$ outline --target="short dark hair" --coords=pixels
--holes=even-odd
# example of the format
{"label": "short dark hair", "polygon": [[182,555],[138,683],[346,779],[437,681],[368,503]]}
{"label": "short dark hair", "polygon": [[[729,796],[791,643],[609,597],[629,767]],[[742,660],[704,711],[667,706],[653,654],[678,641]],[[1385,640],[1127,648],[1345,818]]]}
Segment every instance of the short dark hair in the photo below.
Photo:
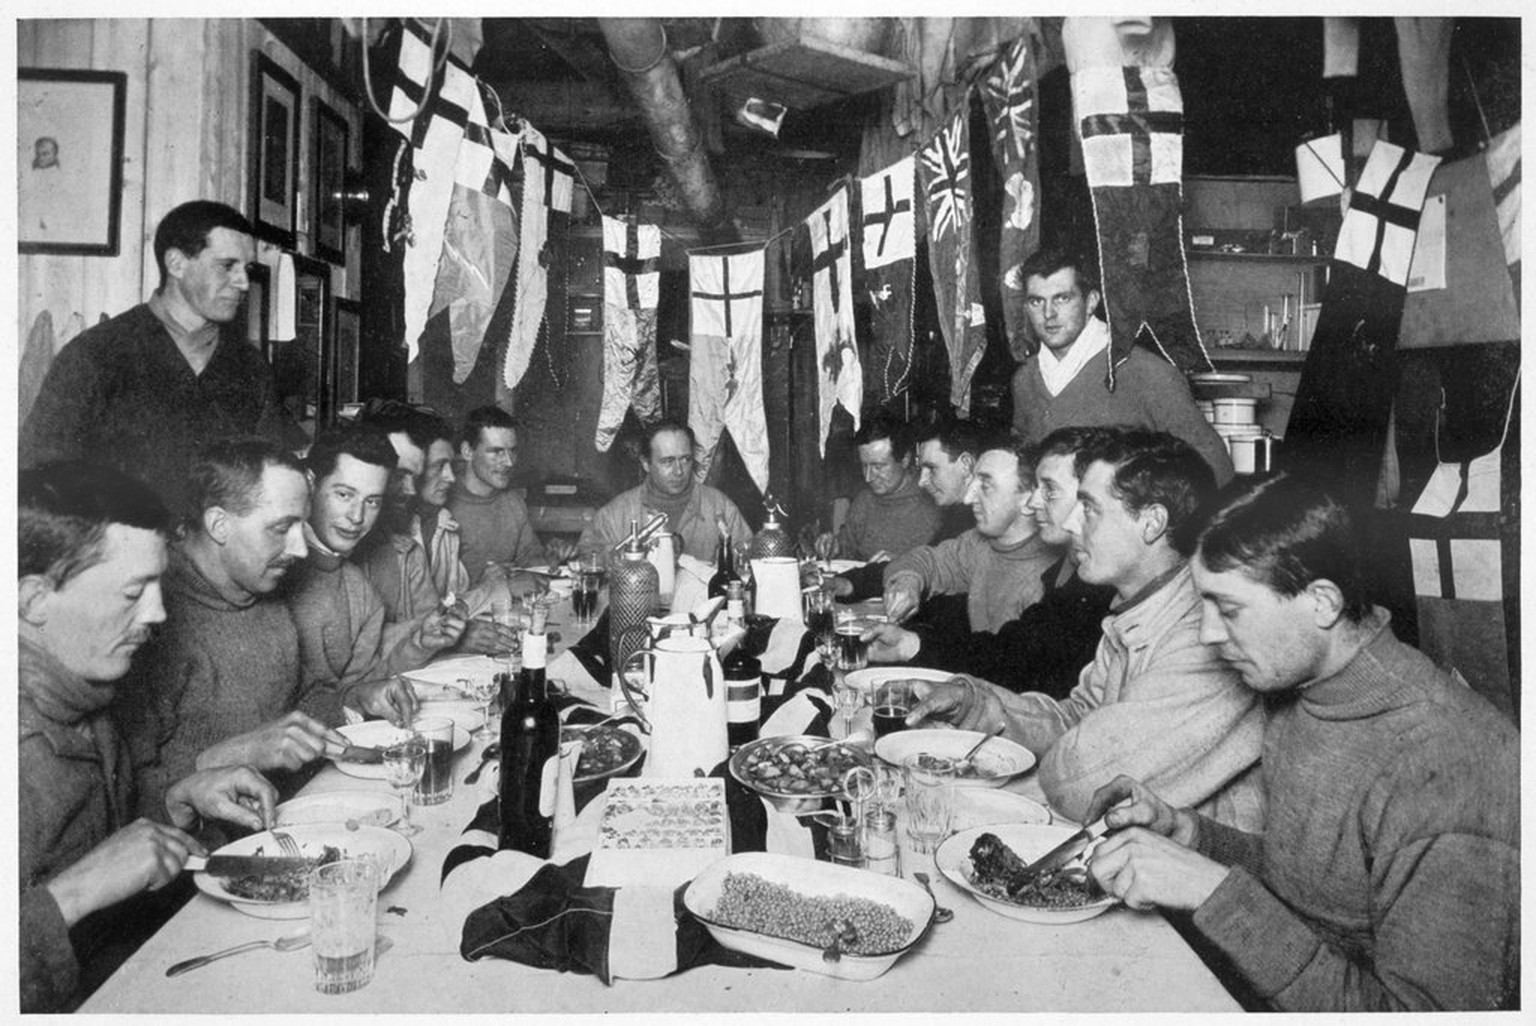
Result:
{"label": "short dark hair", "polygon": [[45,575],[56,588],[102,560],[106,530],[113,524],[152,531],[168,537],[171,527],[170,515],[161,499],[148,485],[114,468],[85,461],[54,461],[20,472],[18,484],[18,577]]}
{"label": "short dark hair", "polygon": [[1056,429],[1031,446],[1031,461],[1036,466],[1047,457],[1060,456],[1074,456],[1080,451],[1096,444],[1102,444],[1102,437],[1107,429],[1095,427],[1069,426]]}
{"label": "short dark hair", "polygon": [[444,419],[422,406],[394,399],[373,399],[366,401],[355,423],[371,425],[387,434],[404,433],[413,444],[424,451],[436,440],[454,441],[453,431]]}
{"label": "short dark hair", "polygon": [[286,468],[302,475],[306,467],[297,457],[268,438],[256,436],[233,436],[214,440],[201,447],[195,455],[189,469],[187,493],[181,519],[184,530],[202,531],[202,513],[211,508],[220,507],[238,516],[248,515],[256,504],[263,474],[268,467],[274,466]]}
{"label": "short dark hair", "polygon": [[1083,253],[1073,248],[1057,245],[1050,245],[1037,250],[1023,262],[1020,268],[1019,280],[1022,286],[1033,276],[1047,278],[1066,268],[1072,268],[1076,273],[1076,280],[1084,295],[1100,287],[1095,262]]}
{"label": "short dark hair", "polygon": [[1111,486],[1114,494],[1133,514],[1152,504],[1163,506],[1167,514],[1167,530],[1170,543],[1182,554],[1189,555],[1188,540],[1181,530],[1215,489],[1214,475],[1208,463],[1189,443],[1166,432],[1110,428],[1078,450],[1074,459],[1074,471],[1081,480],[1092,463],[1102,461],[1110,464],[1114,471]]}
{"label": "short dark hair", "polygon": [[860,427],[853,437],[854,446],[868,445],[884,440],[889,440],[893,459],[899,462],[904,462],[914,455],[915,445],[913,434],[907,424],[883,409],[877,409],[864,416]]}
{"label": "short dark hair", "polygon": [[516,431],[520,430],[522,425],[516,418],[496,405],[487,405],[473,409],[467,414],[463,428],[459,436],[459,443],[468,445],[472,448],[480,442],[484,430],[488,428],[510,429]]}
{"label": "short dark hair", "polygon": [[1196,556],[1206,568],[1219,574],[1236,568],[1283,597],[1294,598],[1315,580],[1326,579],[1337,585],[1344,599],[1343,616],[1352,623],[1360,623],[1372,608],[1365,589],[1365,571],[1356,520],[1346,505],[1324,485],[1314,479],[1283,473],[1263,479],[1239,478],[1228,484],[1190,526]]}
{"label": "short dark hair", "polygon": [[913,439],[915,447],[934,440],[952,461],[967,453],[976,458],[982,451],[982,433],[975,422],[944,414],[940,414],[920,420],[913,428]]}
{"label": "short dark hair", "polygon": [[698,447],[696,436],[692,428],[685,424],[671,419],[663,419],[646,426],[641,438],[639,451],[642,459],[649,460],[652,453],[652,446],[655,439],[659,434],[667,432],[678,432],[684,434],[689,440],[690,452],[696,451]]}
{"label": "short dark hair", "polygon": [[348,455],[361,462],[382,467],[393,473],[398,464],[398,456],[386,433],[373,425],[355,424],[330,428],[321,432],[309,450],[305,460],[306,468],[313,474],[316,483],[328,477],[335,469],[340,455]]}
{"label": "short dark hair", "polygon": [[157,226],[153,245],[156,261],[160,271],[160,283],[163,288],[169,278],[164,257],[170,249],[175,248],[189,257],[196,257],[207,246],[209,233],[216,228],[224,228],[247,235],[254,235],[252,225],[240,212],[225,204],[207,200],[196,200],[181,204],[167,213]]}
{"label": "short dark hair", "polygon": [[1026,444],[1020,435],[1009,433],[994,435],[980,443],[981,447],[979,454],[994,450],[1011,453],[1016,459],[1021,490],[1032,490],[1035,486],[1035,472],[1036,462],[1032,446]]}

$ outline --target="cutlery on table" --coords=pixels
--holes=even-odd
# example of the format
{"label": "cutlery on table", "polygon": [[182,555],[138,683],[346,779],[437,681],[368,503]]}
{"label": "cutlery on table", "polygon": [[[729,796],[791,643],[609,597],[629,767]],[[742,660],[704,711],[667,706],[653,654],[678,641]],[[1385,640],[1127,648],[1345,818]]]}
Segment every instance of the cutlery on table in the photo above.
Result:
{"label": "cutlery on table", "polygon": [[919,871],[913,873],[913,877],[929,894],[935,903],[933,921],[937,924],[942,924],[950,921],[955,917],[952,910],[938,904],[927,873]]}
{"label": "cutlery on table", "polygon": [[204,873],[221,878],[250,877],[281,877],[313,868],[316,860],[301,856],[211,855],[206,856],[191,855],[185,860],[184,867],[187,871]]}
{"label": "cutlery on table", "polygon": [[[1032,881],[1045,874],[1058,870],[1078,857],[1089,847],[1111,831],[1104,816],[1093,823],[1078,830],[1040,858],[1025,866],[1021,872],[1022,880]],[[1116,808],[1131,804],[1129,798]]]}
{"label": "cutlery on table", "polygon": [[382,764],[385,749],[374,747],[357,745],[349,743],[340,743],[327,738],[325,750],[326,756],[337,761],[371,764]]}
{"label": "cutlery on table", "polygon": [[487,745],[481,756],[481,761],[462,782],[466,785],[470,785],[477,782],[489,761],[499,758],[499,744],[494,742]]}
{"label": "cutlery on table", "polygon": [[271,948],[280,952],[288,952],[308,946],[311,942],[309,932],[304,932],[296,935],[264,940],[251,941],[206,955],[196,957],[176,963],[166,970],[166,977],[172,977],[203,966],[222,958],[247,951],[263,948]]}
{"label": "cutlery on table", "polygon": [[976,752],[989,741],[1003,732],[1005,724],[999,723],[989,731],[970,749],[957,761],[957,766],[971,763]]}

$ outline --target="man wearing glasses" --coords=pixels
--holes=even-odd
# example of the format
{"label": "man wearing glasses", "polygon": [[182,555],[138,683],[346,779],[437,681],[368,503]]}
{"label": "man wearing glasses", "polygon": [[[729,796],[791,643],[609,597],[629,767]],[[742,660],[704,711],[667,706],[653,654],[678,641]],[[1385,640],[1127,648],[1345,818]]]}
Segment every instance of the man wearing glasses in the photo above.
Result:
{"label": "man wearing glasses", "polygon": [[1223,441],[1201,414],[1179,369],[1149,350],[1136,346],[1115,370],[1115,389],[1110,391],[1106,382],[1110,329],[1104,320],[1092,314],[1101,302],[1098,287],[1086,262],[1058,248],[1041,248],[1022,265],[1029,327],[1040,346],[1035,356],[1025,359],[1013,376],[1014,424],[1026,444],[1036,443],[1060,427],[1127,426],[1167,432],[1190,443],[1213,469],[1219,486],[1231,478],[1234,470]]}
{"label": "man wearing glasses", "polygon": [[665,512],[668,517],[668,530],[680,536],[679,552],[712,564],[720,534],[716,521],[723,522],[734,544],[750,540],[751,532],[734,503],[720,491],[694,479],[694,436],[692,430],[673,421],[662,421],[649,427],[642,440],[642,464],[647,476],[641,484],[615,497],[598,511],[580,539],[579,545],[610,549],[627,537],[632,519],[643,524],[655,511]]}

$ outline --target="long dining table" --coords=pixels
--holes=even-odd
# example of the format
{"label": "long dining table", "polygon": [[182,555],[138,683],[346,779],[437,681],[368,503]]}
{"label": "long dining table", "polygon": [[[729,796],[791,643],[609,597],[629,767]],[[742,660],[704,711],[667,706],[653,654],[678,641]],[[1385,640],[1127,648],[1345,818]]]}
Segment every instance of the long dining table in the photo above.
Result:
{"label": "long dining table", "polygon": [[[485,785],[464,786],[464,778],[479,761],[482,746],[475,743],[456,753],[454,796],[444,804],[413,808],[412,819],[424,829],[412,838],[413,856],[379,896],[378,931],[381,941],[374,980],[352,994],[324,995],[315,990],[310,948],[284,953],[261,948],[168,979],[166,969],[177,962],[248,941],[277,938],[303,929],[303,922],[255,919],[200,892],[88,999],[81,1012],[186,1014],[305,1013],[1027,1012],[1230,1012],[1241,1008],[1164,917],[1119,906],[1087,922],[1061,926],[1036,925],[998,916],[935,871],[930,857],[902,850],[904,876],[927,869],[938,903],[954,910],[952,921],[933,925],[884,975],[871,982],[844,981],[797,969],[700,965],[661,979],[601,981],[594,976],[545,970],[498,958],[469,962],[458,953],[463,912],[445,907],[440,884],[444,860],[489,793]],[[383,781],[352,777],[327,764],[300,794],[356,790],[387,791]],[[1008,788],[1043,803],[1032,773],[1010,783]],[[571,621],[569,601],[554,610],[553,623]],[[576,632],[567,628],[557,649],[568,647]]]}

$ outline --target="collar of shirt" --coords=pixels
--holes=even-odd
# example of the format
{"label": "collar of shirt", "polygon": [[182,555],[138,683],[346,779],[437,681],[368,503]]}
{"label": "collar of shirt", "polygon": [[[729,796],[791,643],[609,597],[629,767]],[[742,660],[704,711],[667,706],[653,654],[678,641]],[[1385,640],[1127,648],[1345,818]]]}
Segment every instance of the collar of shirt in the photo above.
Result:
{"label": "collar of shirt", "polygon": [[1096,317],[1091,317],[1064,357],[1059,358],[1047,347],[1041,346],[1038,353],[1039,368],[1043,382],[1048,392],[1053,396],[1059,395],[1076,376],[1088,362],[1108,347],[1110,339],[1109,329],[1106,322]]}
{"label": "collar of shirt", "polygon": [[206,322],[199,328],[189,331],[176,321],[170,312],[161,292],[157,291],[152,294],[147,303],[149,308],[167,329],[179,349],[192,349],[210,347],[216,343],[219,337],[219,325],[213,322]]}

